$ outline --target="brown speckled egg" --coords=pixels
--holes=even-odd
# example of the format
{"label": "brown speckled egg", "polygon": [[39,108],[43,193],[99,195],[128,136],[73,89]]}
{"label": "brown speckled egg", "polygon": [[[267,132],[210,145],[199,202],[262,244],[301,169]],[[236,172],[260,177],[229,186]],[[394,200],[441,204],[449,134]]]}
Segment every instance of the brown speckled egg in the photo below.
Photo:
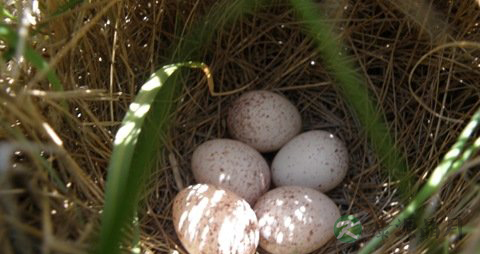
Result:
{"label": "brown speckled egg", "polygon": [[255,253],[256,248],[259,240],[258,223],[254,212],[246,201],[242,199],[230,191],[219,189],[211,185],[203,184],[198,184],[189,187],[178,193],[174,200],[172,211],[175,230],[179,239],[184,247],[190,254],[211,253],[228,254],[232,253],[245,254]]}
{"label": "brown speckled egg", "polygon": [[272,190],[268,192],[258,200],[254,208],[258,221],[260,229],[260,246],[267,251],[273,254],[309,253],[321,247],[331,239],[334,235],[334,223],[340,216],[340,211],[333,201],[324,194],[314,189],[304,187],[292,186],[284,186]]}
{"label": "brown speckled egg", "polygon": [[294,185],[314,188],[322,192],[326,192],[332,189],[340,183],[346,175],[348,167],[348,152],[344,143],[329,132],[318,130],[303,133],[295,137],[286,144],[276,155],[272,163],[272,180],[276,186],[281,186]]}
{"label": "brown speckled egg", "polygon": [[195,180],[199,183],[205,183],[210,184],[232,191],[253,205],[257,199],[267,191],[270,185],[270,178],[271,176],[269,167],[267,163],[260,153],[251,147],[239,141],[227,139],[215,139],[206,142],[197,147],[192,156],[192,170]]}
{"label": "brown speckled egg", "polygon": [[253,147],[261,152],[271,152],[280,149],[283,145],[300,132],[301,128],[301,117],[297,109],[288,99],[283,96],[273,92],[260,90],[248,92],[242,95],[234,101],[229,110],[227,120],[227,124],[229,132],[233,138],[241,141]]}

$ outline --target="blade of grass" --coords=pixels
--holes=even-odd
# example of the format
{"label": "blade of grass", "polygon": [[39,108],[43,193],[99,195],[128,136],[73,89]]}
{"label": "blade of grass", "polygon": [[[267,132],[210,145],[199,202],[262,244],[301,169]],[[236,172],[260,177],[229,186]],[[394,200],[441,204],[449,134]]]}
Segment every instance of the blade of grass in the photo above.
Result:
{"label": "blade of grass", "polygon": [[[118,253],[120,242],[125,242],[122,238],[122,229],[131,223],[133,213],[137,208],[139,193],[146,189],[143,185],[145,179],[155,160],[155,156],[165,135],[168,125],[168,119],[173,106],[173,102],[181,88],[180,79],[183,75],[175,75],[179,72],[173,74],[152,102],[150,112],[146,114],[141,131],[138,135],[137,142],[134,150],[129,151],[134,153],[130,158],[130,167],[117,168],[124,163],[124,157],[118,155],[115,160],[112,155],[111,164],[117,161],[116,165],[110,165],[107,180],[105,206],[102,216],[102,222],[100,234],[100,241],[96,249],[97,253]],[[185,36],[179,31],[179,39],[170,50],[170,62],[182,62],[188,59],[202,59],[202,48],[211,41],[216,30],[220,25],[224,25],[257,6],[258,1],[250,0],[241,0],[233,1],[225,0],[215,4],[204,18],[200,19]],[[203,69],[206,73],[209,84],[213,83],[207,68]],[[171,67],[175,65],[169,65],[162,68]],[[177,70],[178,66],[173,69]],[[109,175],[116,174],[116,176]]]}
{"label": "blade of grass", "polygon": [[141,231],[141,227],[139,221],[138,215],[135,214],[133,221],[133,233],[132,248],[131,252],[134,254],[136,254],[141,253],[140,238]]}
{"label": "blade of grass", "polygon": [[395,218],[381,233],[386,237],[378,238],[376,237],[369,241],[367,245],[358,253],[361,254],[365,254],[373,252],[380,243],[384,239],[393,233],[396,229],[395,225],[399,225],[403,221],[417,212],[424,202],[441,188],[448,178],[447,176],[456,173],[467,160],[480,149],[480,137],[476,139],[472,145],[468,147],[466,147],[468,141],[471,137],[474,131],[480,123],[480,109],[478,109],[460,135],[456,142],[444,157],[439,165],[435,169],[429,178],[428,182],[422,187],[420,191],[404,210],[398,215]]}
{"label": "blade of grass", "polygon": [[262,1],[254,0],[227,0],[223,1],[220,1],[214,4],[206,16],[193,26],[189,33],[184,36],[180,31],[178,37],[180,38],[178,42],[173,44],[172,48],[170,49],[171,55],[170,61],[176,62],[185,61],[188,59],[197,59],[203,57],[200,53],[202,48],[206,45],[213,39],[214,33],[219,27],[227,25],[244,14],[249,11],[253,11],[267,1],[263,0]]}
{"label": "blade of grass", "polygon": [[0,4],[0,18],[1,18],[5,17],[10,19],[12,20],[16,20],[16,17],[7,10],[5,9],[3,4]]}
{"label": "blade of grass", "polygon": [[316,5],[310,0],[291,0],[293,7],[298,11],[300,18],[304,23],[308,33],[314,40],[326,66],[337,81],[340,90],[347,101],[352,107],[371,141],[374,150],[379,159],[388,171],[388,176],[394,180],[399,180],[399,189],[400,193],[404,199],[408,198],[411,191],[412,182],[411,175],[408,174],[405,158],[396,147],[385,122],[383,121],[375,101],[373,101],[364,82],[358,73],[356,73],[350,57],[346,56],[342,49],[342,42],[337,37],[330,25],[325,22]]}
{"label": "blade of grass", "polygon": [[[59,92],[64,91],[64,88],[57,75],[54,70],[48,68],[48,62],[38,53],[30,46],[26,45],[23,57],[33,65],[33,66],[41,71],[46,71],[46,76],[51,85],[53,90]],[[16,34],[15,30],[4,24],[0,24],[0,40],[5,41],[10,48],[14,49],[16,46],[19,39],[17,34]],[[65,100],[62,100],[61,103],[65,108],[69,108]]]}
{"label": "blade of grass", "polygon": [[74,8],[78,5],[84,2],[84,0],[69,0],[64,4],[58,7],[57,10],[53,12],[50,16],[51,17],[57,16],[69,10]]}
{"label": "blade of grass", "polygon": [[[193,62],[188,62],[164,66],[153,74],[147,82],[143,85],[135,98],[134,102],[130,104],[129,108],[115,137],[113,150],[108,169],[108,173],[106,186],[105,203],[100,234],[100,241],[98,246],[97,253],[118,253],[122,233],[122,229],[126,227],[132,219],[137,206],[139,193],[142,182],[148,169],[149,162],[153,157],[142,149],[138,149],[137,144],[139,137],[150,140],[160,134],[150,133],[154,130],[163,130],[167,125],[168,116],[173,103],[167,98],[174,93],[175,87],[172,83],[164,84],[170,76],[181,67],[199,68],[207,70],[206,64]],[[155,101],[159,99],[164,102],[164,107],[156,108],[156,116],[159,116],[160,124],[157,128],[151,128],[145,122],[146,117]],[[149,144],[143,140],[142,144]],[[147,133],[140,136],[141,132]]]}

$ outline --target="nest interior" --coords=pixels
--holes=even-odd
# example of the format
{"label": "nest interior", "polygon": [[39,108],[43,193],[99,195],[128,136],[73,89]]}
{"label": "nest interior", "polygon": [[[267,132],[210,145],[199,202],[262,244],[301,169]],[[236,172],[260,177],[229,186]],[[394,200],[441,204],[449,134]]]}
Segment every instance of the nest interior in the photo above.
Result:
{"label": "nest interior", "polygon": [[[65,86],[65,92],[32,93],[32,90],[50,91],[48,82],[35,80],[36,74],[27,64],[2,63],[3,83],[12,87],[0,95],[2,122],[0,137],[6,142],[18,142],[18,148],[2,178],[0,225],[0,245],[3,253],[49,253],[85,253],[92,247],[102,210],[106,171],[112,148],[112,140],[129,105],[139,88],[152,72],[173,60],[179,45],[210,12],[211,7],[222,8],[216,1],[105,1],[84,4],[51,19],[38,16],[43,23],[42,34],[31,38],[43,56],[56,61],[55,69]],[[334,1],[326,0],[317,2],[344,43],[344,53],[351,56],[395,142],[395,146],[405,158],[409,174],[414,182],[412,192],[417,191],[454,142],[474,111],[480,106],[480,52],[477,47],[462,47],[451,42],[480,40],[478,4],[474,1],[447,1],[439,3],[426,1]],[[303,130],[322,129],[335,133],[347,144],[350,155],[349,172],[342,184],[328,193],[344,214],[353,214],[362,222],[363,232],[360,240],[347,244],[332,240],[317,253],[348,253],[357,251],[371,238],[376,237],[409,200],[402,199],[397,180],[392,178],[372,148],[365,130],[338,88],[336,80],[324,65],[315,43],[307,34],[301,20],[287,1],[273,1],[230,21],[219,22],[208,43],[200,48],[195,57],[209,65],[217,92],[263,89],[275,91],[286,96],[298,107],[303,119]],[[170,119],[170,127],[142,199],[143,211],[139,214],[141,250],[146,253],[184,252],[171,224],[171,201],[181,187],[194,183],[190,168],[191,153],[200,143],[213,138],[228,137],[225,120],[228,106],[242,91],[222,96],[211,96],[203,73],[193,71],[181,81],[182,87]],[[440,237],[419,241],[419,229],[398,233],[385,240],[381,248],[382,253],[405,252],[424,253],[437,249],[439,242],[447,244],[446,250],[470,250],[473,239],[459,235],[445,234],[449,226],[448,220],[459,219],[465,227],[478,225],[478,182],[480,175],[477,165],[450,178],[448,184],[425,206],[440,230]],[[46,10],[56,10],[55,1],[47,1]],[[60,107],[60,99],[68,100],[69,110]],[[53,130],[61,141],[61,146],[49,130]]]}

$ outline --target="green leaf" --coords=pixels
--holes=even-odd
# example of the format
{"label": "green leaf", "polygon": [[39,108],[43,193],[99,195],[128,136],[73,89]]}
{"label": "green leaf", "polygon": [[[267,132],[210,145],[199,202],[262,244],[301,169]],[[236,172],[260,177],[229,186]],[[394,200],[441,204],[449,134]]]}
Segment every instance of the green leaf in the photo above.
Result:
{"label": "green leaf", "polygon": [[[444,157],[439,165],[434,170],[430,176],[426,184],[421,188],[419,192],[403,211],[395,217],[389,225],[382,230],[382,233],[386,238],[398,228],[394,225],[399,225],[403,221],[418,212],[424,202],[439,190],[445,183],[448,176],[455,173],[475,154],[480,150],[480,137],[477,137],[472,145],[466,146],[473,135],[475,130],[480,124],[480,109],[478,109],[460,135],[456,142]],[[384,238],[375,237],[369,241],[367,245],[360,250],[359,254],[372,253]]]}
{"label": "green leaf", "polygon": [[[138,204],[139,193],[150,168],[150,163],[153,159],[156,148],[152,143],[158,143],[158,136],[163,134],[168,125],[168,117],[172,109],[176,86],[171,82],[166,83],[168,78],[181,67],[202,68],[207,68],[205,64],[191,62],[168,65],[155,72],[141,88],[134,100],[131,104],[114,139],[114,146],[108,169],[104,209],[100,234],[100,240],[97,253],[117,253],[122,239],[122,230],[131,225],[132,220]],[[154,111],[150,112],[154,106]]]}
{"label": "green leaf", "polygon": [[6,17],[12,20],[16,20],[16,17],[7,10],[4,8],[3,4],[0,4],[0,18]]}
{"label": "green leaf", "polygon": [[291,0],[292,4],[297,11],[309,34],[314,40],[326,66],[337,82],[339,89],[356,114],[368,136],[371,142],[373,148],[378,158],[386,170],[388,175],[394,180],[399,181],[399,192],[406,201],[412,191],[412,178],[407,169],[407,164],[405,158],[401,152],[397,149],[386,124],[383,120],[381,111],[374,100],[373,100],[363,79],[355,70],[352,59],[342,50],[342,43],[334,33],[332,28],[322,16],[320,11],[312,0]]}
{"label": "green leaf", "polygon": [[[24,58],[29,62],[37,69],[41,71],[46,71],[47,75],[47,79],[50,83],[54,91],[64,91],[64,88],[60,80],[54,70],[50,69],[47,61],[38,53],[34,49],[27,44],[23,53]],[[6,42],[11,49],[15,49],[17,44],[19,40],[18,36],[15,31],[15,30],[4,24],[0,24],[0,39]],[[61,101],[62,105],[66,108],[68,107],[65,101]],[[7,55],[6,58],[10,57],[12,56]],[[6,52],[11,52],[10,50]]]}
{"label": "green leaf", "polygon": [[84,0],[69,0],[64,4],[57,8],[57,10],[52,13],[51,16],[52,17],[57,16],[69,10],[74,8],[78,5],[84,2]]}
{"label": "green leaf", "polygon": [[[102,222],[100,234],[100,241],[96,249],[97,253],[119,253],[120,242],[129,242],[122,238],[122,234],[126,228],[132,226],[134,213],[137,209],[141,189],[144,189],[145,178],[149,176],[149,172],[155,159],[156,154],[167,132],[168,126],[168,119],[174,106],[173,102],[181,88],[178,81],[182,75],[175,75],[178,67],[185,66],[196,68],[207,68],[203,64],[189,62],[182,64],[168,65],[157,71],[147,83],[153,78],[157,78],[157,81],[161,81],[160,87],[156,91],[155,99],[150,102],[150,110],[143,118],[140,133],[134,133],[136,137],[136,144],[132,142],[131,135],[128,140],[121,138],[129,142],[129,146],[135,146],[127,151],[134,154],[126,156],[125,151],[116,151],[127,149],[125,144],[120,145],[115,141],[113,153],[117,155],[111,158],[108,171],[104,210],[102,217]],[[178,34],[179,39],[169,51],[170,55],[169,59],[173,62],[182,62],[188,59],[201,59],[203,49],[212,39],[215,31],[221,26],[239,17],[245,12],[253,9],[259,1],[252,0],[226,0],[217,3],[212,7],[208,14],[197,23],[193,25],[191,30],[185,34]],[[168,74],[174,75],[165,84]],[[131,112],[129,118],[131,121],[133,116]],[[167,69],[172,72],[166,74]],[[125,116],[122,127],[126,120]],[[134,126],[138,128],[139,124]]]}

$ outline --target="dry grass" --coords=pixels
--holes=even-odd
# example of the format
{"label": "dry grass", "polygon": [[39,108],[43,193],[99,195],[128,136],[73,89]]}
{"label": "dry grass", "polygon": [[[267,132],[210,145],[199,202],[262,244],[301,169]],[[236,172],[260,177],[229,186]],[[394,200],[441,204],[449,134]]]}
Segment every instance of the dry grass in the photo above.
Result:
{"label": "dry grass", "polygon": [[[49,36],[35,36],[36,48],[56,60],[56,69],[68,92],[49,92],[47,82],[35,82],[36,73],[23,64],[19,76],[12,81],[11,88],[0,92],[0,105],[2,151],[17,151],[9,164],[1,165],[0,190],[0,244],[2,253],[82,253],[88,250],[95,236],[103,203],[103,190],[112,139],[129,104],[146,77],[160,66],[169,62],[172,48],[206,12],[213,1],[192,1],[187,4],[174,1],[123,1],[110,7],[107,2],[83,5],[74,11],[49,20],[43,32]],[[475,1],[457,1],[432,4],[432,15],[425,19],[406,5],[388,1],[352,1],[348,5],[323,3],[333,13],[331,17],[347,46],[344,53],[353,55],[359,72],[365,76],[369,90],[378,103],[399,150],[406,155],[409,169],[416,182],[414,192],[423,184],[426,177],[454,141],[475,109],[480,106],[480,48],[447,46],[421,59],[436,47],[450,42],[480,40],[480,11]],[[247,90],[266,89],[282,93],[297,105],[303,118],[304,130],[323,129],[332,131],[348,144],[351,166],[343,184],[327,194],[340,206],[342,214],[353,214],[362,221],[364,232],[361,240],[353,244],[344,244],[333,240],[317,253],[349,253],[355,251],[384,227],[403,206],[397,195],[397,183],[383,174],[385,170],[369,147],[368,140],[328,72],[322,66],[322,57],[316,52],[313,41],[306,37],[301,25],[289,5],[278,2],[220,28],[200,56],[211,68],[217,92],[231,91],[243,87]],[[184,86],[171,122],[170,135],[165,138],[165,149],[158,153],[158,160],[144,196],[145,212],[140,213],[141,245],[144,252],[166,253],[175,248],[182,253],[170,220],[170,202],[181,186],[194,183],[190,169],[190,157],[196,146],[209,139],[228,136],[225,123],[226,109],[241,92],[225,96],[210,96],[205,78],[199,73],[193,73],[183,81]],[[420,242],[416,231],[403,232],[387,239],[380,253],[391,253],[397,248],[417,253],[435,248],[444,243],[453,251],[473,245],[480,237],[477,233],[470,238],[445,235],[448,224],[445,220],[461,219],[463,226],[478,227],[479,204],[479,163],[474,163],[471,168],[452,178],[442,191],[426,205],[441,231],[439,238]],[[11,64],[5,62],[2,66],[2,83],[7,84],[12,73]],[[59,98],[67,98],[71,108],[67,113],[59,104]],[[63,142],[60,146],[46,124],[51,127]],[[31,89],[47,91],[42,94],[23,89],[27,83]],[[107,13],[93,23],[88,23],[103,11]]]}

